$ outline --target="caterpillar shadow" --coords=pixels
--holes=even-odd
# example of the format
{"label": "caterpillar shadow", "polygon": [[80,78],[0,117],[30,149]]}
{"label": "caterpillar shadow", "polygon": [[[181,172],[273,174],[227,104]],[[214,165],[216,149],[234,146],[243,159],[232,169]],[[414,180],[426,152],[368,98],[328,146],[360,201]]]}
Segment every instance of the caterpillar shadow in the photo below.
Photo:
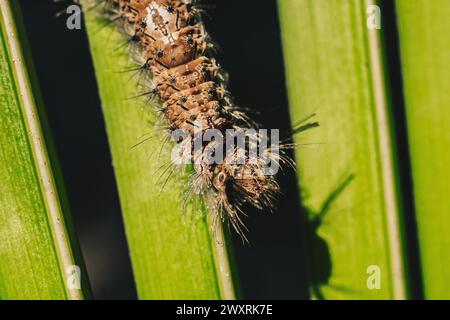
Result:
{"label": "caterpillar shadow", "polygon": [[[307,253],[310,262],[309,267],[309,280],[311,288],[311,294],[317,299],[323,300],[325,298],[320,287],[328,285],[332,272],[332,264],[330,252],[327,242],[319,234],[319,229],[323,224],[326,217],[331,214],[330,209],[335,201],[342,195],[354,179],[355,178],[354,174],[350,174],[340,182],[339,182],[337,186],[328,196],[323,203],[319,211],[316,212],[303,206],[301,207],[307,214],[307,216],[311,217],[305,225],[308,248]],[[347,290],[344,288],[334,288],[338,290]]]}

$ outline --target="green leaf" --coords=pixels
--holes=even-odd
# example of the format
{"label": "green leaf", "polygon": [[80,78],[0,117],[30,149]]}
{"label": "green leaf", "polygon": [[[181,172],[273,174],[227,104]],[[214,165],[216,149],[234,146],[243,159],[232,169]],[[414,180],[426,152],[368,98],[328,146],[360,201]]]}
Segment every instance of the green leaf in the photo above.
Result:
{"label": "green leaf", "polygon": [[[383,48],[378,30],[369,30],[367,26],[367,7],[374,2],[358,0],[279,0],[279,8],[291,115],[293,124],[314,112],[319,114],[320,127],[295,137],[296,142],[305,145],[296,150],[299,182],[303,204],[312,221],[308,231],[308,236],[311,266],[311,284],[315,297],[331,299],[402,299],[409,296],[408,271],[405,266],[406,257],[401,205],[396,166],[395,139],[390,119],[390,97],[387,89],[388,83],[384,67]],[[376,288],[378,271],[380,289]]]}
{"label": "green leaf", "polygon": [[[140,92],[132,73],[120,72],[131,67],[128,49],[123,46],[127,40],[119,32],[114,23],[110,24],[98,17],[96,10],[89,10],[91,4],[86,0],[85,5],[86,25],[99,88],[105,122],[112,156],[135,279],[140,299],[233,299],[234,293],[226,247],[217,243],[211,235],[205,210],[191,198],[184,213],[180,206],[185,194],[187,181],[186,176],[175,170],[167,180],[171,162],[170,155],[172,143],[162,143],[163,131],[153,128],[151,124],[157,117],[155,110],[160,106],[160,102],[141,99],[129,99]],[[218,239],[222,239],[221,228],[218,232]]]}
{"label": "green leaf", "polygon": [[449,248],[450,244],[450,220],[448,216],[450,209],[449,195],[450,191],[450,172],[447,167],[450,162],[450,136],[448,132],[450,127],[450,83],[449,79],[450,69],[450,6],[447,0],[418,0],[412,1],[396,0],[397,10],[407,121],[414,188],[414,194],[417,216],[425,298],[432,299],[450,299],[450,276],[448,269],[450,262]]}
{"label": "green leaf", "polygon": [[0,0],[0,24],[1,28],[0,57],[0,234],[0,299],[80,299],[88,293],[85,272],[80,274],[83,284],[83,290],[77,289],[77,279],[74,273],[78,265],[84,271],[76,243],[73,239],[67,207],[57,165],[52,151],[46,148],[49,144],[48,133],[42,131],[46,128],[32,67],[26,51],[26,42],[17,1]]}

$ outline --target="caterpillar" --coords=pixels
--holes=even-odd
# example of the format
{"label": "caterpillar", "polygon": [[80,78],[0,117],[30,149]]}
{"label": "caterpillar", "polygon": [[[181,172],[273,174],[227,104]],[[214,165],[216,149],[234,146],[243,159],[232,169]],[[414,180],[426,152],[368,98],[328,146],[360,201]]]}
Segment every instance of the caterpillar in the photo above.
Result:
{"label": "caterpillar", "polygon": [[[277,194],[281,191],[272,166],[293,166],[293,160],[285,154],[284,150],[292,147],[292,144],[280,144],[277,137],[270,137],[253,122],[245,112],[236,105],[231,95],[227,90],[228,76],[214,58],[215,46],[205,29],[202,19],[202,9],[196,0],[96,0],[96,7],[102,7],[102,15],[112,22],[116,22],[120,29],[128,38],[128,42],[131,46],[131,55],[139,65],[139,70],[150,76],[151,80],[143,83],[144,89],[158,98],[162,103],[158,112],[167,124],[166,128],[169,135],[173,137],[175,132],[182,130],[185,134],[183,138],[176,138],[180,153],[185,155],[193,165],[193,172],[190,179],[188,197],[192,194],[199,194],[203,196],[214,215],[214,223],[227,221],[242,238],[247,241],[245,234],[246,229],[241,217],[244,213],[244,206],[248,204],[259,209],[273,210]],[[223,138],[201,139],[199,144],[197,137],[206,135],[209,130],[214,130],[226,138],[230,129],[238,132],[247,131],[246,138],[243,145],[228,148]],[[217,154],[223,154],[223,161],[216,161]],[[256,156],[252,151],[255,146],[259,148]],[[261,150],[260,145],[268,146]]]}

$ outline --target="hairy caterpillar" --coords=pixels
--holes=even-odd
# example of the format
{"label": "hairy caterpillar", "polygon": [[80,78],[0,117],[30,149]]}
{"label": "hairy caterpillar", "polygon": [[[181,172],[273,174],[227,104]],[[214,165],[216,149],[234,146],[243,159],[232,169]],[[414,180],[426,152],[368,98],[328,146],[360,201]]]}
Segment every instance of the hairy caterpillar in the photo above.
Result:
{"label": "hairy caterpillar", "polygon": [[[227,76],[213,57],[214,45],[205,30],[201,18],[201,8],[192,0],[96,0],[102,6],[104,15],[111,21],[117,22],[121,29],[129,38],[133,58],[140,63],[139,70],[152,76],[152,80],[141,83],[147,91],[157,96],[164,103],[159,111],[168,124],[167,131],[173,136],[174,131],[183,130],[188,133],[187,138],[176,140],[183,151],[188,150],[188,158],[194,164],[189,193],[202,194],[210,205],[217,220],[227,220],[236,231],[245,239],[242,220],[243,206],[247,203],[259,209],[272,209],[274,200],[279,190],[275,175],[270,173],[268,160],[280,164],[292,164],[292,160],[284,155],[283,149],[293,146],[272,143],[254,158],[249,150],[249,145],[259,145],[268,137],[256,130],[252,132],[249,140],[245,140],[244,148],[226,148],[224,140],[215,138],[208,141],[201,140],[200,148],[195,148],[197,134],[203,135],[212,129],[219,131],[224,137],[230,129],[238,130],[257,129],[256,125],[236,106],[227,90]],[[212,160],[214,154],[225,149],[223,161],[219,163]]]}

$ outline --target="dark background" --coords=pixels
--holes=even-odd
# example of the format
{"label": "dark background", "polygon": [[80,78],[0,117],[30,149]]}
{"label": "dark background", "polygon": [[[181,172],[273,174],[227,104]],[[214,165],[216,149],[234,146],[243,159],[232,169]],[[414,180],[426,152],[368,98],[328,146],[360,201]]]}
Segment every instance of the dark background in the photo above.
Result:
{"label": "dark background", "polygon": [[[66,186],[78,237],[95,299],[137,299],[112,166],[85,30],[67,30],[66,25],[66,14],[56,18],[56,14],[67,7],[68,2],[55,4],[52,0],[20,0],[32,54],[40,83],[45,106]],[[284,78],[284,73],[276,5],[276,0],[267,0],[255,5],[255,1],[242,1],[204,0],[209,17],[205,22],[208,31],[220,47],[217,59],[230,74],[230,90],[240,106],[250,108],[261,113],[252,115],[267,128],[278,128],[287,132],[290,127]],[[305,222],[300,208],[295,173],[290,171],[280,179],[283,194],[280,198],[278,208],[274,213],[250,211],[245,223],[249,229],[250,244],[243,244],[238,237],[233,236],[234,249],[242,298],[304,299],[308,297],[302,230],[301,226]]]}

